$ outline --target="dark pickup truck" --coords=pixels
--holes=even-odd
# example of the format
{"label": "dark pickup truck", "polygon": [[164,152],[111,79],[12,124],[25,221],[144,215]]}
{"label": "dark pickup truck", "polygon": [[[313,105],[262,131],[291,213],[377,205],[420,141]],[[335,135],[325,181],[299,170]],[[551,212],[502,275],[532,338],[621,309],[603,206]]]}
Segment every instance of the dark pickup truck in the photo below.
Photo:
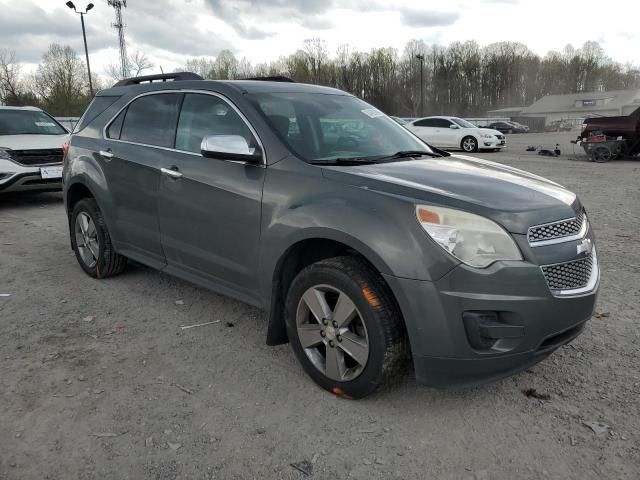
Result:
{"label": "dark pickup truck", "polygon": [[640,107],[629,115],[625,116],[597,117],[587,118],[582,125],[580,138],[578,139],[584,141],[594,135],[603,135],[607,137],[622,137],[626,140],[627,154],[632,155],[640,153]]}

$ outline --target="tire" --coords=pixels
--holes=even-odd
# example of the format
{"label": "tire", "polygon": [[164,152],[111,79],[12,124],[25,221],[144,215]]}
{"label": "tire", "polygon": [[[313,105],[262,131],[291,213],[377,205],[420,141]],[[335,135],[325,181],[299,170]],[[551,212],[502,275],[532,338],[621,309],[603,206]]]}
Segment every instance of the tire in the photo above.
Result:
{"label": "tire", "polygon": [[468,136],[463,138],[461,142],[461,146],[462,150],[468,153],[477,152],[478,150],[478,142],[475,138],[471,136]]}
{"label": "tire", "polygon": [[320,261],[305,268],[295,277],[288,291],[285,303],[285,317],[287,332],[295,354],[306,372],[319,386],[339,396],[356,399],[364,397],[400,378],[409,361],[409,344],[403,320],[394,298],[378,273],[357,257],[343,256]]}
{"label": "tire", "polygon": [[90,276],[94,278],[104,278],[119,274],[125,269],[127,261],[126,257],[117,254],[114,249],[103,217],[95,200],[88,198],[81,200],[74,206],[70,220],[71,244],[81,268]]}

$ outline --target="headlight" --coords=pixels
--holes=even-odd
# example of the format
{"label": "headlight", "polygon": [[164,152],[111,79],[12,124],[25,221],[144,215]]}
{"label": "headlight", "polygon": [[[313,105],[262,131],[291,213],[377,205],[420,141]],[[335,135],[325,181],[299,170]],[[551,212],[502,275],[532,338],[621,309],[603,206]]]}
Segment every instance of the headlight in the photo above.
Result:
{"label": "headlight", "polygon": [[483,268],[499,260],[523,260],[520,252],[512,237],[501,227],[494,222],[481,216],[458,210],[432,206],[416,205],[416,214],[418,221],[433,240],[450,254],[464,263],[474,267]]}
{"label": "headlight", "polygon": [[487,138],[488,139],[493,138],[494,135],[492,134],[483,134],[483,136],[482,134],[483,138]]}
{"label": "headlight", "polygon": [[0,148],[0,159],[11,160],[12,158],[10,154],[8,149],[1,147]]}

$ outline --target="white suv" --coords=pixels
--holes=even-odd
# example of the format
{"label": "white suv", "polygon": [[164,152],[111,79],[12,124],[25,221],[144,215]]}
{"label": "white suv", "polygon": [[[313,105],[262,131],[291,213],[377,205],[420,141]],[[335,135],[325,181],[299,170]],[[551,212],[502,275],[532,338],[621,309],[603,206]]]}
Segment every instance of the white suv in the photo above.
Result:
{"label": "white suv", "polygon": [[505,137],[501,132],[491,129],[478,127],[463,119],[456,117],[434,116],[414,120],[404,126],[421,139],[433,146],[448,149],[461,149],[467,152],[474,152],[480,150],[492,150],[497,151],[506,145]]}
{"label": "white suv", "polygon": [[0,193],[31,190],[61,190],[63,147],[69,136],[69,132],[50,115],[35,107],[0,107]]}

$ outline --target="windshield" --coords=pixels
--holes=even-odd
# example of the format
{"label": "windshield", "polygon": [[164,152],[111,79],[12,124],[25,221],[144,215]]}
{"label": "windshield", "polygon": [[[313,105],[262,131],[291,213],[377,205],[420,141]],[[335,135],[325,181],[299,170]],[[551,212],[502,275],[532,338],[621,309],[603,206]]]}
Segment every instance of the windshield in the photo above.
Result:
{"label": "windshield", "polygon": [[383,113],[370,105],[352,96],[302,93],[258,93],[249,96],[256,107],[265,117],[272,128],[293,152],[305,161],[328,161],[338,159],[360,158],[390,156],[402,151],[431,151],[427,145]]}
{"label": "windshield", "polygon": [[451,120],[463,128],[477,128],[476,126],[469,122],[463,119],[459,118],[451,118]]}
{"label": "windshield", "polygon": [[66,134],[67,132],[62,126],[46,113],[40,111],[20,110],[4,110],[0,109],[0,135],[57,135]]}

